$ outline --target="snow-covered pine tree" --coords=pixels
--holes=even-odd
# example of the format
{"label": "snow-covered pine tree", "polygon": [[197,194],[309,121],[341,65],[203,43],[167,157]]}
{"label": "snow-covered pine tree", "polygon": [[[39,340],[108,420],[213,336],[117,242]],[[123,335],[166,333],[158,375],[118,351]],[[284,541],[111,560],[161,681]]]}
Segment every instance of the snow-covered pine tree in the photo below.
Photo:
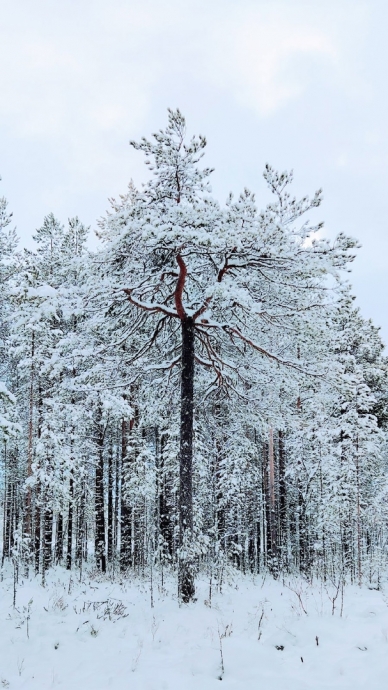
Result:
{"label": "snow-covered pine tree", "polygon": [[183,602],[194,598],[193,533],[193,451],[195,363],[209,370],[209,391],[221,386],[248,397],[253,375],[272,365],[302,372],[307,362],[298,359],[292,344],[292,332],[312,318],[311,314],[323,311],[323,286],[328,273],[338,279],[338,271],[345,266],[355,242],[341,234],[332,246],[326,241],[313,238],[317,228],[296,222],[302,215],[320,203],[320,194],[297,202],[287,191],[293,175],[275,173],[268,165],[264,175],[277,200],[260,213],[256,209],[254,196],[246,189],[236,202],[230,196],[224,209],[210,195],[208,180],[211,170],[198,168],[206,143],[205,137],[193,138],[186,143],[185,119],[178,110],[170,111],[167,129],[155,133],[152,143],[144,139],[134,147],[145,153],[152,176],[141,192],[133,192],[130,201],[108,216],[102,224],[102,233],[106,240],[106,248],[99,260],[101,308],[106,318],[119,317],[124,324],[119,340],[128,340],[135,330],[141,342],[132,347],[132,361],[145,370],[163,370],[171,376],[176,368],[180,369],[179,530],[179,592]]}
{"label": "snow-covered pine tree", "polygon": [[[168,128],[134,146],[145,153],[153,175],[140,192],[132,184],[101,222],[102,248],[93,254],[86,249],[87,230],[76,217],[64,227],[50,214],[36,234],[37,251],[26,252],[16,267],[14,241],[4,199],[1,206],[3,254],[0,270],[4,285],[1,317],[2,339],[0,379],[5,383],[1,414],[8,415],[5,453],[3,559],[11,554],[13,534],[27,535],[30,548],[22,552],[44,576],[52,562],[81,567],[93,544],[97,569],[143,574],[157,563],[162,581],[165,567],[177,568],[180,599],[193,599],[195,568],[207,568],[211,583],[221,586],[229,566],[253,572],[268,568],[274,575],[297,570],[308,576],[374,578],[385,556],[387,477],[388,370],[377,328],[360,317],[341,277],[356,243],[342,235],[332,244],[317,237],[316,228],[303,220],[304,214],[320,204],[320,194],[297,201],[290,196],[291,174],[265,169],[265,177],[275,200],[260,212],[249,190],[221,205],[210,195],[209,170],[199,168],[206,142],[203,137],[187,140],[182,113],[170,111]],[[17,441],[10,436],[10,395],[13,391],[22,431]]]}
{"label": "snow-covered pine tree", "polygon": [[20,509],[20,485],[19,468],[15,452],[17,435],[20,429],[18,422],[18,412],[15,396],[11,392],[15,370],[14,363],[9,351],[10,294],[17,270],[17,257],[16,252],[18,241],[15,229],[12,225],[12,213],[8,213],[8,203],[5,197],[0,197],[0,283],[1,287],[0,310],[0,438],[2,451],[2,483],[4,487],[3,512],[3,541],[2,562],[5,557],[9,557],[13,546],[13,533],[17,529]]}

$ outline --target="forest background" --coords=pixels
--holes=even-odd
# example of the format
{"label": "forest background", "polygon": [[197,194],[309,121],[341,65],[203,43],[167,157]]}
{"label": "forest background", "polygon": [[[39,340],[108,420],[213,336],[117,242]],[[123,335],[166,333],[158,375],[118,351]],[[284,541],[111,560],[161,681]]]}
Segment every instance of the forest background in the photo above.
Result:
{"label": "forest background", "polygon": [[247,188],[235,199],[231,193],[223,205],[210,194],[212,169],[201,167],[207,139],[188,135],[182,112],[169,110],[167,127],[131,146],[143,153],[152,177],[138,191],[132,181],[99,224],[100,251],[90,252],[86,245],[88,230],[75,216],[64,227],[50,212],[34,236],[38,250],[17,253],[17,238],[4,196],[1,201],[2,284],[1,423],[3,442],[3,561],[12,560],[16,583],[20,567],[27,575],[32,567],[45,584],[47,570],[56,563],[81,569],[91,556],[97,570],[148,573],[152,581],[154,568],[177,572],[179,600],[187,603],[195,599],[195,575],[205,568],[220,586],[230,566],[246,572],[301,573],[310,578],[379,582],[386,568],[388,367],[378,329],[356,309],[347,276],[358,242],[341,232],[333,243],[319,236],[322,224],[312,225],[305,215],[321,204],[321,191],[298,200],[291,195],[292,173],[278,173],[267,164],[263,176],[274,198],[262,211]]}

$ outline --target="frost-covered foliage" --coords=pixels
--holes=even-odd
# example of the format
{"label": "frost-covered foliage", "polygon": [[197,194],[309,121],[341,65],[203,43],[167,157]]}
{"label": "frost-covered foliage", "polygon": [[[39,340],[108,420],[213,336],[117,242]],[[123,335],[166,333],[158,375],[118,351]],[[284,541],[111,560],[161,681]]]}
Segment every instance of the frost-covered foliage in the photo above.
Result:
{"label": "frost-covered foliage", "polygon": [[186,122],[179,111],[170,111],[167,128],[133,146],[145,155],[152,176],[139,191],[132,183],[99,224],[100,249],[92,254],[86,248],[87,230],[76,217],[64,226],[50,213],[35,234],[37,249],[17,256],[14,233],[7,233],[6,201],[2,201],[2,279],[7,285],[1,313],[2,341],[0,423],[7,438],[4,466],[5,519],[3,556],[11,557],[16,531],[30,541],[26,563],[44,575],[50,564],[63,561],[69,569],[94,556],[97,569],[148,571],[158,568],[205,568],[220,583],[231,565],[254,573],[269,567],[275,573],[298,570],[328,578],[340,573],[356,580],[378,577],[386,563],[388,386],[388,367],[378,329],[359,315],[345,278],[358,243],[342,234],[332,243],[322,237],[321,225],[312,225],[305,216],[321,204],[321,193],[298,200],[291,196],[292,173],[278,173],[266,165],[264,176],[274,200],[262,210],[249,190],[221,205],[211,194],[210,169],[200,167],[206,144],[204,137],[186,139]]}
{"label": "frost-covered foliage", "polygon": [[15,396],[8,390],[9,368],[9,359],[7,346],[9,310],[9,284],[16,271],[15,258],[15,252],[17,245],[16,229],[10,227],[12,220],[12,214],[7,211],[8,203],[4,197],[0,197],[0,284],[1,288],[0,307],[0,440],[5,441],[17,434],[19,428],[16,421],[15,412]]}

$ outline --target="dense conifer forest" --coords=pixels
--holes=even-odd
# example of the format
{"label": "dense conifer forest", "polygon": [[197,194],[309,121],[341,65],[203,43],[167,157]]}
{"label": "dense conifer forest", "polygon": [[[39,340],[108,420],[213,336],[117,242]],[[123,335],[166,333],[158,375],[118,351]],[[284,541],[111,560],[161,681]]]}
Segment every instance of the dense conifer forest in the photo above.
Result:
{"label": "dense conifer forest", "polygon": [[273,199],[266,207],[248,189],[220,204],[211,194],[210,181],[212,170],[202,167],[206,138],[188,136],[182,113],[169,110],[167,127],[133,145],[145,156],[149,171],[140,190],[130,183],[126,192],[111,202],[111,209],[98,223],[99,249],[88,249],[88,229],[76,216],[64,224],[49,212],[35,232],[36,250],[20,250],[7,200],[0,198],[0,384],[2,568],[10,564],[16,580],[34,572],[44,583],[51,568],[59,564],[82,577],[83,568],[131,579],[134,575],[163,583],[163,577],[174,577],[181,602],[194,601],[199,574],[219,588],[231,568],[246,573],[270,573],[276,579],[292,573],[323,581],[378,584],[387,566],[388,470],[388,363],[377,327],[356,309],[348,274],[358,246],[356,239],[341,234],[329,243],[321,225],[310,225],[308,213],[321,204],[321,193],[295,200],[292,191],[292,173],[279,173],[267,165],[263,174]]}

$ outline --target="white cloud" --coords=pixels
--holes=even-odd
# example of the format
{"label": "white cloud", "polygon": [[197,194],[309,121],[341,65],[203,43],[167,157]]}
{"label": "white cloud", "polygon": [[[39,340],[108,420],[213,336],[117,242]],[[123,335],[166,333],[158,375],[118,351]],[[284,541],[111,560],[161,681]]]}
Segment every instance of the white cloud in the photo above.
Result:
{"label": "white cloud", "polygon": [[338,57],[338,49],[333,36],[310,20],[301,18],[301,21],[290,20],[287,16],[256,11],[249,16],[229,24],[222,36],[229,36],[229,41],[221,38],[216,61],[212,64],[212,75],[215,83],[222,83],[243,104],[254,109],[261,115],[268,116],[291,100],[300,96],[312,75],[306,75],[306,66],[314,66],[317,60],[333,68]]}
{"label": "white cloud", "polygon": [[303,3],[275,3],[182,2],[175,0],[167,2],[133,0],[129,3],[122,0],[54,3],[34,0],[2,0],[3,30],[0,45],[1,64],[8,64],[0,73],[0,87],[2,95],[2,119],[7,118],[13,131],[22,137],[64,138],[71,141],[73,132],[87,138],[105,131],[124,128],[129,131],[146,116],[152,102],[153,90],[179,73],[226,90],[233,97],[266,116],[301,94],[312,77],[305,68],[320,61],[332,68],[339,56],[338,39],[330,29],[330,13],[339,14],[329,3],[324,24],[319,21],[321,13],[305,12]]}

